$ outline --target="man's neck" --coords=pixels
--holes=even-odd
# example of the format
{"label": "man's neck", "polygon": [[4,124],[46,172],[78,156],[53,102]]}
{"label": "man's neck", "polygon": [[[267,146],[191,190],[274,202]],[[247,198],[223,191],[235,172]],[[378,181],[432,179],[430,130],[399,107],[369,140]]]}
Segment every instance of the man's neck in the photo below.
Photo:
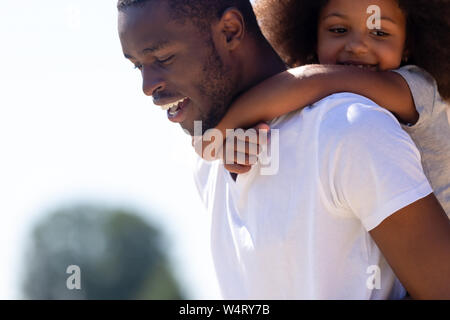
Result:
{"label": "man's neck", "polygon": [[263,41],[259,42],[257,48],[256,46],[249,52],[254,52],[254,55],[248,54],[248,59],[246,59],[242,66],[243,71],[242,74],[241,84],[238,95],[246,91],[261,82],[273,76],[286,70],[287,68],[285,64],[266,40],[264,39]]}
{"label": "man's neck", "polygon": [[[243,67],[244,69],[242,73],[243,77],[238,93],[235,97],[246,91],[261,82],[277,74],[287,70],[287,68],[285,64],[266,40],[264,39],[258,48],[254,48],[255,56],[247,60]],[[232,178],[236,182],[238,174],[229,172]]]}

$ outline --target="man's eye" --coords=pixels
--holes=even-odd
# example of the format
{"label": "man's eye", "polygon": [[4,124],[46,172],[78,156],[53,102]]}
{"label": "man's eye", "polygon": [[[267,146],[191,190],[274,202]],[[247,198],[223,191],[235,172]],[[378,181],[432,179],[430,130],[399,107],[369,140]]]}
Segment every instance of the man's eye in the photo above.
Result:
{"label": "man's eye", "polygon": [[383,31],[379,30],[375,30],[370,33],[378,37],[385,37],[389,36],[389,34]]}
{"label": "man's eye", "polygon": [[347,30],[346,28],[338,27],[336,28],[332,28],[328,30],[333,33],[342,34],[348,31]]}
{"label": "man's eye", "polygon": [[163,64],[167,64],[171,62],[174,57],[174,55],[172,55],[165,59],[160,59],[156,60],[159,62],[157,63]]}
{"label": "man's eye", "polygon": [[[170,63],[174,57],[174,55],[171,56],[165,59],[156,59],[156,61],[157,63],[166,65]],[[142,71],[143,67],[143,65],[141,64],[135,64],[134,67],[136,69],[138,69]]]}

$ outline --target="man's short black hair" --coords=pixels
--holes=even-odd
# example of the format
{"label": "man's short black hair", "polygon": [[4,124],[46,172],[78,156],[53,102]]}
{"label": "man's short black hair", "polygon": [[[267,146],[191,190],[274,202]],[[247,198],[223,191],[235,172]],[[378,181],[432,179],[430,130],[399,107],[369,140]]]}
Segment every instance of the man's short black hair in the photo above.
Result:
{"label": "man's short black hair", "polygon": [[135,6],[144,5],[149,2],[154,1],[166,1],[171,9],[173,14],[173,18],[182,22],[188,19],[200,28],[200,30],[209,30],[208,27],[215,19],[219,19],[227,8],[234,7],[238,9],[242,14],[244,18],[246,30],[251,34],[255,35],[260,33],[257,21],[251,4],[249,0],[118,0],[117,7],[119,11],[124,10],[130,6]]}

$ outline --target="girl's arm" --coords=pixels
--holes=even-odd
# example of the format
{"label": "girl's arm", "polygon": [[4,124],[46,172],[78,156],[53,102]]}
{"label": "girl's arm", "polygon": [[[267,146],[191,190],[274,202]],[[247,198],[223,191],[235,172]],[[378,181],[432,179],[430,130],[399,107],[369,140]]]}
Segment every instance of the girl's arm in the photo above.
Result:
{"label": "girl's arm", "polygon": [[372,71],[351,66],[331,65],[307,65],[280,73],[262,82],[245,93],[234,102],[225,116],[216,128],[222,131],[225,137],[226,129],[243,128],[249,127],[260,121],[269,121],[284,114],[303,108],[332,94],[340,92],[350,92],[364,96],[390,111],[403,123],[416,123],[419,117],[415,107],[413,98],[408,85],[402,76],[394,72],[386,71]]}

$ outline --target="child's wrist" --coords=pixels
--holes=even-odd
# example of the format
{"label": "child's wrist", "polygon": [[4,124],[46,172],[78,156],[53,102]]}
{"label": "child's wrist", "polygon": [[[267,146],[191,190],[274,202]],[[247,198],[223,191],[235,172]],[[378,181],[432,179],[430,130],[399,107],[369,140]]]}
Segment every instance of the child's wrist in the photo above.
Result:
{"label": "child's wrist", "polygon": [[226,138],[226,129],[227,129],[225,124],[224,124],[222,120],[218,125],[214,127],[215,130],[219,130],[222,135],[224,141]]}

